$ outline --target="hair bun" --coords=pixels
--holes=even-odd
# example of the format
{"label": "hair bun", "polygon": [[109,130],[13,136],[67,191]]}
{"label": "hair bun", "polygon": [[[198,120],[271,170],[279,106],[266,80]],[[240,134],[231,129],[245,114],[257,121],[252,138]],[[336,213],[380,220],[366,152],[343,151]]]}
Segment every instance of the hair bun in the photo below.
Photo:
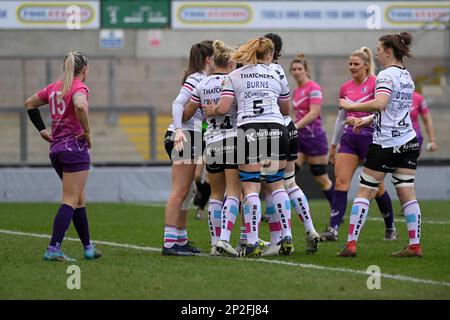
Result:
{"label": "hair bun", "polygon": [[398,33],[398,35],[402,41],[406,46],[410,46],[412,42],[412,35],[408,32],[400,32],[402,33]]}
{"label": "hair bun", "polygon": [[226,47],[225,48],[225,43],[221,40],[216,40],[213,42],[213,46],[214,50],[221,52],[225,51]]}
{"label": "hair bun", "polygon": [[305,56],[303,52],[300,52],[302,53],[297,54],[296,58],[299,59],[305,59]]}

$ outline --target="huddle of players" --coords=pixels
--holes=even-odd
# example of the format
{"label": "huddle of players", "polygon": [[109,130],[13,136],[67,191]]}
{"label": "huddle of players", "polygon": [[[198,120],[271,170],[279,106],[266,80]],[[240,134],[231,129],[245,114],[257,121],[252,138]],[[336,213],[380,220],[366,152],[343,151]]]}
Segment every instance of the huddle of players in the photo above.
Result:
{"label": "huddle of players", "polygon": [[[223,251],[235,256],[257,256],[263,254],[292,254],[291,202],[304,225],[306,233],[306,253],[316,253],[319,236],[313,226],[306,197],[294,181],[297,152],[306,156],[313,173],[329,199],[332,192],[322,159],[328,151],[316,139],[324,136],[320,124],[321,93],[319,86],[304,75],[308,64],[300,57],[291,63],[291,72],[299,85],[294,94],[295,123],[290,117],[290,95],[284,70],[274,62],[279,56],[282,41],[277,35],[269,34],[262,38],[252,39],[235,50],[228,48],[220,41],[205,41],[192,46],[189,63],[180,92],[173,104],[173,121],[166,134],[165,147],[172,160],[172,190],[166,206],[163,255],[191,255],[202,252],[188,241],[187,226],[187,211],[195,186],[193,182],[197,160],[202,156],[205,143],[207,168],[210,176],[212,198],[209,209],[209,220],[214,254]],[[415,87],[410,74],[403,65],[403,57],[409,57],[412,38],[409,33],[403,32],[379,37],[376,56],[383,69],[375,79],[371,70],[370,50],[363,48],[353,53],[348,62],[353,79],[342,86],[339,102],[340,109],[333,138],[333,146],[340,144],[339,152],[332,146],[331,159],[336,165],[336,187],[331,206],[337,206],[337,215],[332,209],[330,229],[322,238],[335,239],[346,207],[348,185],[359,161],[365,160],[357,196],[352,207],[346,248],[337,255],[344,257],[356,257],[356,243],[367,217],[370,201],[383,192],[382,184],[386,173],[390,173],[407,222],[409,246],[392,254],[399,257],[421,257],[421,211],[415,195],[414,180],[422,139],[417,119],[421,114],[430,140],[426,149],[433,152],[437,148],[430,115],[422,97],[414,92]],[[63,79],[49,85],[27,99],[25,103],[30,119],[44,140],[50,143],[49,157],[62,182],[63,199],[54,220],[52,237],[43,258],[48,261],[75,261],[62,253],[61,244],[72,220],[83,245],[85,259],[97,259],[103,255],[91,242],[85,203],[85,189],[90,163],[89,150],[92,144],[88,114],[89,90],[85,84],[89,69],[87,56],[80,52],[71,52],[64,58]],[[264,193],[271,238],[270,244],[264,246],[258,235],[261,207],[259,195],[261,188]],[[236,250],[229,244],[230,234],[242,206],[241,246]],[[48,104],[52,119],[51,133],[47,130],[38,108]],[[207,116],[208,129],[203,140],[201,122]],[[236,62],[244,65],[236,70]],[[361,68],[365,73],[360,77]]]}
{"label": "huddle of players", "polygon": [[[275,63],[281,49],[281,39],[275,33],[248,41],[234,50],[228,47],[221,41],[204,41],[191,47],[190,63],[180,93],[173,105],[173,122],[166,133],[165,147],[172,161],[173,188],[167,204],[163,255],[191,255],[202,252],[188,241],[186,225],[188,204],[194,189],[192,184],[196,160],[204,156],[211,186],[211,199],[208,211],[208,218],[211,235],[211,254],[227,253],[234,256],[289,255],[293,253],[291,222],[291,203],[304,225],[306,236],[306,253],[315,253],[321,238],[314,228],[306,197],[295,181],[295,164],[298,150],[298,133],[306,130],[314,137],[314,125],[320,126],[320,114],[307,123],[294,122],[289,115],[291,110],[290,93],[285,73],[280,65]],[[418,205],[413,194],[415,167],[419,149],[411,139],[413,130],[409,116],[415,86],[408,72],[401,64],[403,56],[409,56],[410,34],[402,33],[381,40],[381,50],[388,52],[387,70],[398,67],[401,77],[395,74],[377,78],[370,74],[359,84],[346,86],[361,90],[362,99],[351,99],[341,93],[340,108],[351,113],[346,116],[339,112],[341,127],[337,124],[333,142],[347,142],[341,147],[349,149],[348,153],[357,155],[359,161],[366,159],[370,169],[364,169],[360,177],[360,191],[352,209],[348,244],[341,256],[356,256],[355,232],[357,237],[367,215],[369,201],[376,195],[385,172],[394,172],[393,177],[403,208],[412,207],[417,211]],[[386,160],[375,168],[373,159],[367,159],[365,154],[350,152],[361,148],[350,134],[363,132],[364,148],[371,150],[379,146],[385,154],[398,152],[395,163]],[[420,256],[420,214],[410,218],[410,246],[396,255],[403,256]],[[258,235],[261,216],[260,191],[264,194],[270,233],[270,243],[261,242]],[[241,210],[242,214],[241,240],[237,249],[229,244],[231,231]],[[202,138],[201,123],[206,116],[208,128]],[[373,128],[376,141],[381,141],[377,146],[372,143]],[[402,52],[396,43],[390,44],[392,40],[401,42]],[[400,122],[393,133],[385,125],[396,128],[396,122]],[[400,105],[409,107],[392,111]],[[327,230],[337,238],[337,231]],[[362,55],[362,63],[366,64],[367,57]],[[306,97],[312,100],[316,97],[312,94]],[[348,124],[343,135],[343,123]],[[371,157],[379,157],[378,150]],[[387,100],[378,96],[387,94]],[[400,120],[396,114],[404,115]],[[243,65],[236,69],[236,64]]]}

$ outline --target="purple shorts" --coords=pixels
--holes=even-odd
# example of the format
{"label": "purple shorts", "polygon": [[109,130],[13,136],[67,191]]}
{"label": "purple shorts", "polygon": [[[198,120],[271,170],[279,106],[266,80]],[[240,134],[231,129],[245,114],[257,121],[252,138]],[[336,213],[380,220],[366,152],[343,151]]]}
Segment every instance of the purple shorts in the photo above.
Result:
{"label": "purple shorts", "polygon": [[417,137],[419,144],[419,152],[421,152],[421,150],[423,142],[423,138],[422,134],[420,134],[416,132]]}
{"label": "purple shorts", "polygon": [[52,143],[50,149],[50,153],[49,155],[52,165],[60,178],[62,179],[63,172],[77,172],[82,171],[89,170],[90,166],[90,159],[89,150],[87,146],[86,141],[82,140],[78,140],[74,138],[67,138]]}
{"label": "purple shorts", "polygon": [[345,153],[357,155],[361,161],[365,160],[367,153],[369,145],[372,143],[373,137],[372,135],[366,135],[354,134],[344,133],[340,141],[340,145],[338,153]]}
{"label": "purple shorts", "polygon": [[312,157],[323,156],[328,154],[328,147],[327,138],[325,133],[322,129],[321,131],[317,131],[312,134],[308,136],[298,134],[298,152],[306,155],[307,156]]}

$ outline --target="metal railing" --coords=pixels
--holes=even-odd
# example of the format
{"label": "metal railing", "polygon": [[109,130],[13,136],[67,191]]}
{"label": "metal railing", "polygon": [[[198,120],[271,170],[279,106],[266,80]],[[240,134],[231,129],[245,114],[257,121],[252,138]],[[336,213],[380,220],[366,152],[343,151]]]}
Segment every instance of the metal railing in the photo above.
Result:
{"label": "metal railing", "polygon": [[[154,107],[115,107],[114,108],[108,107],[90,107],[89,114],[93,116],[97,114],[104,113],[106,118],[106,122],[110,124],[117,124],[117,115],[122,114],[129,115],[146,114],[149,120],[148,123],[149,159],[154,162],[157,158],[157,132],[156,113]],[[5,114],[10,114],[17,115],[19,120],[19,147],[20,151],[19,156],[19,163],[13,163],[14,165],[18,165],[22,164],[27,165],[29,162],[29,152],[28,129],[30,122],[25,107],[2,107],[0,110],[0,119],[3,118]],[[48,128],[51,121],[48,108],[42,108],[41,111],[44,121]],[[7,150],[2,150],[0,154],[4,154]],[[6,164],[0,161],[2,165]]]}

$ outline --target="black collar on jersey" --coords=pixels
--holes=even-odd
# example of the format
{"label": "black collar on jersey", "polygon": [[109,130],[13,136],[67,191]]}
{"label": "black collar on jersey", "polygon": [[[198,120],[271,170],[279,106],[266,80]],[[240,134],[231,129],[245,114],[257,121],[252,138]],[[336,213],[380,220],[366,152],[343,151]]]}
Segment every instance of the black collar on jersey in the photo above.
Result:
{"label": "black collar on jersey", "polygon": [[405,70],[407,68],[396,65],[391,65],[387,68],[391,67],[395,67],[398,68],[402,70]]}
{"label": "black collar on jersey", "polygon": [[228,75],[225,73],[215,73],[212,75]]}

